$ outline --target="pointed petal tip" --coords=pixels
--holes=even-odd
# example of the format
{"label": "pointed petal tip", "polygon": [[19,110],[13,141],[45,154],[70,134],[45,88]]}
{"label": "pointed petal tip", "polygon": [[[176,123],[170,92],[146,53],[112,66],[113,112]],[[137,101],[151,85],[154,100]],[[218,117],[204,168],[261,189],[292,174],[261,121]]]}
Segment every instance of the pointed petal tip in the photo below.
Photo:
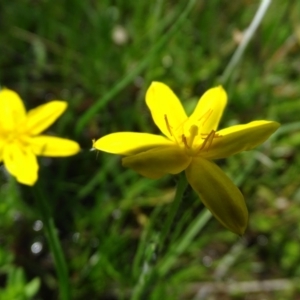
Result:
{"label": "pointed petal tip", "polygon": [[227,218],[228,217],[223,218],[220,216],[216,216],[215,214],[216,219],[226,228],[232,232],[240,236],[241,237],[243,236],[247,228],[248,224],[248,212],[247,207],[243,212],[241,210],[240,213],[242,214],[238,215],[236,210],[234,219],[234,212],[229,221]]}
{"label": "pointed petal tip", "polygon": [[218,90],[226,92],[223,86],[222,85],[218,85],[213,87],[212,87],[207,90],[207,91],[212,90]]}
{"label": "pointed petal tip", "polygon": [[0,114],[1,126],[3,130],[9,131],[14,130],[15,127],[23,123],[25,119],[26,115],[26,111],[22,100],[19,95],[15,91],[5,88],[4,88],[0,90]]}
{"label": "pointed petal tip", "polygon": [[249,123],[231,126],[218,131],[217,130],[217,134],[222,137],[215,140],[210,148],[208,152],[202,151],[201,156],[207,159],[219,159],[227,157],[243,151],[247,151],[252,149],[258,146],[263,143],[279,128],[281,124],[277,122],[273,121],[261,120],[257,120]]}
{"label": "pointed petal tip", "polygon": [[277,130],[281,125],[281,124],[275,121],[269,121],[270,134],[268,135],[271,136],[274,132],[278,131]]}
{"label": "pointed petal tip", "polygon": [[2,87],[0,90],[0,94],[4,92],[13,92],[13,91],[5,87]]}
{"label": "pointed petal tip", "polygon": [[214,88],[217,90],[218,90],[219,94],[220,93],[224,95],[221,95],[227,99],[227,93],[223,86],[221,85],[218,86]]}
{"label": "pointed petal tip", "polygon": [[225,91],[224,87],[221,85],[216,86],[215,88],[220,90]]}
{"label": "pointed petal tip", "polygon": [[219,222],[225,227],[231,231],[239,235],[243,235],[246,229],[248,222],[248,212],[244,198],[241,192],[234,184],[231,180],[217,165],[210,161],[197,156],[192,161],[186,170],[187,179],[193,189],[199,196],[204,205],[205,205]]}
{"label": "pointed petal tip", "polygon": [[166,85],[164,83],[157,81],[152,81],[150,85],[151,88],[151,86],[160,85]]}
{"label": "pointed petal tip", "polygon": [[160,84],[160,82],[154,81],[152,81],[146,92],[146,95],[154,89],[156,89],[154,88]]}
{"label": "pointed petal tip", "polygon": [[8,93],[15,95],[17,95],[19,98],[19,95],[15,91],[10,89],[6,87],[2,87],[0,90],[0,94],[2,93],[6,93],[10,94]]}
{"label": "pointed petal tip", "polygon": [[158,81],[152,81],[146,93],[146,98],[148,93],[150,92],[154,93],[154,92],[160,95],[166,92],[171,93],[169,92],[173,93],[172,89],[166,84],[162,82]]}
{"label": "pointed petal tip", "polygon": [[233,224],[236,226],[224,226],[228,229],[234,233],[240,236],[241,238],[244,235],[248,225],[248,210],[245,216],[243,217],[246,217],[242,220],[239,221],[244,221],[239,223]]}
{"label": "pointed petal tip", "polygon": [[37,181],[37,177],[35,180],[27,181],[27,180],[25,181],[19,178],[16,178],[16,180],[20,183],[24,185],[30,186],[30,187],[34,186]]}
{"label": "pointed petal tip", "polygon": [[[161,82],[157,81],[152,81],[146,92],[146,98],[154,94],[160,94],[167,89],[171,89],[167,85]],[[147,103],[147,100],[146,101]]]}
{"label": "pointed petal tip", "polygon": [[31,172],[31,174],[26,174],[19,172],[15,174],[11,174],[15,179],[18,183],[29,186],[34,186],[38,179],[38,170],[35,171],[37,172]]}
{"label": "pointed petal tip", "polygon": [[49,102],[49,104],[56,105],[57,109],[58,110],[59,110],[63,113],[67,108],[68,107],[68,103],[66,101],[60,100],[53,100]]}
{"label": "pointed petal tip", "polygon": [[270,121],[273,122],[274,126],[275,129],[276,127],[275,131],[276,130],[282,125],[280,123],[275,121]]}

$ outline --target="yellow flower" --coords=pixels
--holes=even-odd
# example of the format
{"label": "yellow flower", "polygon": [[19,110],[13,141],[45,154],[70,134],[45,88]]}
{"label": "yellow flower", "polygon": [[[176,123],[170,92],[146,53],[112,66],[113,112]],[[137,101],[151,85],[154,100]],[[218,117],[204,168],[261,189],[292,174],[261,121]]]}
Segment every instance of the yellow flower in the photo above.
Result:
{"label": "yellow flower", "polygon": [[154,122],[165,136],[156,135],[144,133],[122,132],[107,135],[94,142],[93,147],[109,153],[125,155],[122,161],[124,166],[129,167],[144,176],[155,179],[167,174],[178,174],[184,170],[188,181],[194,190],[198,194],[205,205],[218,220],[222,224],[230,230],[242,236],[246,228],[248,220],[248,213],[243,196],[240,191],[218,166],[211,160],[224,158],[239,152],[251,149],[265,141],[280,125],[276,122],[260,120],[243,125],[238,125],[217,131],[218,125],[227,102],[227,94],[221,86],[210,89],[202,96],[191,116],[187,116],[179,100],[169,87],[162,83],[153,82],[146,93],[146,102],[151,112]]}
{"label": "yellow flower", "polygon": [[6,168],[11,175],[15,176],[18,182],[32,186],[36,181],[38,177],[38,170],[37,155],[57,157],[58,156],[68,156],[76,154],[80,151],[79,145],[74,141],[50,136],[40,135],[40,133],[50,126],[66,109],[68,103],[61,101],[52,101],[29,111],[27,114],[23,103],[18,94],[11,90],[3,88],[0,92],[0,162],[3,161]]}

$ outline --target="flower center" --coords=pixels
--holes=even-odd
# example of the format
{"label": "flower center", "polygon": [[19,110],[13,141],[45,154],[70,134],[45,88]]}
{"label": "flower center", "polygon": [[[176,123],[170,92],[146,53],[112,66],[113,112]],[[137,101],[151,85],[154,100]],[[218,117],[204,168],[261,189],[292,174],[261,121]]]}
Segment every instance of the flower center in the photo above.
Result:
{"label": "flower center", "polygon": [[24,146],[28,145],[30,141],[30,136],[24,133],[19,131],[20,130],[15,130],[17,131],[13,131],[4,133],[4,138],[6,141],[6,143],[10,144],[14,143],[18,143]]}
{"label": "flower center", "polygon": [[217,138],[221,137],[221,135],[217,134],[215,130],[213,130],[208,134],[201,134],[203,142],[199,145],[200,144],[195,144],[193,147],[193,142],[195,138],[198,134],[198,128],[196,125],[192,125],[190,129],[191,134],[188,139],[187,139],[183,133],[182,137],[182,141],[185,147],[186,151],[187,154],[191,156],[195,156],[199,154],[202,151],[208,151],[210,148],[214,139]]}
{"label": "flower center", "polygon": [[182,141],[186,149],[192,149],[193,143],[195,139],[198,134],[198,126],[194,125],[192,125],[189,130],[190,134],[188,138],[183,134],[182,135]]}
{"label": "flower center", "polygon": [[[189,129],[189,135],[184,134],[183,127],[184,124],[174,133],[173,127],[170,124],[166,114],[164,116],[165,121],[168,130],[170,134],[174,139],[174,140],[180,147],[184,147],[187,155],[192,156],[199,155],[200,152],[209,150],[215,138],[220,138],[222,135],[217,134],[215,130],[212,130],[208,133],[199,133],[199,126],[192,124]],[[201,121],[201,128],[212,114],[213,110],[209,110],[197,121]],[[178,130],[182,133],[178,135]]]}

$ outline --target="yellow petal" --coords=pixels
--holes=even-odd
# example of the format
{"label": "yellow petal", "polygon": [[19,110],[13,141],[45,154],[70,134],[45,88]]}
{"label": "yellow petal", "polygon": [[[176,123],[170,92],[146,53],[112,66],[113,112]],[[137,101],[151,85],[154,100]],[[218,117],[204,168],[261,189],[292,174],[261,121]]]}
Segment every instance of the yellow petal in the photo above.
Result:
{"label": "yellow petal", "polygon": [[3,158],[5,166],[9,173],[15,177],[17,181],[23,184],[31,186],[35,183],[38,177],[38,164],[35,156],[29,147],[20,148],[17,143],[14,143],[5,145],[3,153]]}
{"label": "yellow petal", "polygon": [[266,121],[263,120],[259,121],[254,121],[247,124],[234,126],[218,131],[217,134],[220,137],[215,137],[210,147],[199,152],[200,156],[210,159],[215,159],[224,158],[239,152],[249,150],[257,146],[265,141],[271,134],[277,130],[280,125],[279,123],[271,121]]}
{"label": "yellow petal", "polygon": [[9,131],[13,130],[20,124],[25,121],[26,112],[25,108],[21,99],[18,94],[11,90],[5,88],[0,91],[0,133],[4,131]]}
{"label": "yellow petal", "polygon": [[161,177],[166,174],[177,174],[186,169],[192,159],[186,155],[183,149],[175,146],[171,147],[163,147],[152,149],[148,151],[127,157],[123,158],[123,166],[131,168],[140,174],[144,176],[149,178],[156,179]]}
{"label": "yellow petal", "polygon": [[110,153],[124,155],[130,155],[145,151],[155,147],[173,145],[174,143],[166,138],[162,136],[144,133],[124,132],[119,132],[117,133],[109,134],[97,140],[93,145],[95,149]]}
{"label": "yellow petal", "polygon": [[186,114],[182,105],[180,101],[170,88],[166,85],[162,83],[158,82],[153,82],[148,89],[146,95],[146,101],[147,105],[150,110],[153,119],[155,123],[164,135],[173,140],[172,136],[176,135],[181,137],[183,125],[187,118]]}
{"label": "yellow petal", "polygon": [[205,92],[199,101],[194,111],[185,126],[185,133],[189,135],[189,130],[192,125],[197,125],[200,133],[205,134],[209,134],[212,130],[216,130],[221,118],[225,107],[227,103],[227,95],[225,91],[221,86],[217,86],[219,87],[212,88]]}
{"label": "yellow petal", "polygon": [[61,138],[56,137],[39,135],[39,136],[34,137],[31,139],[31,143],[30,145],[35,155],[45,156],[58,157],[62,157],[74,155],[80,151],[80,147],[78,143],[72,140]]}
{"label": "yellow petal", "polygon": [[67,107],[67,103],[63,101],[52,101],[45,104],[39,106],[29,111],[27,117],[27,128],[28,132],[32,135],[36,135],[40,133],[50,126],[65,110]]}
{"label": "yellow petal", "polygon": [[246,228],[248,220],[248,211],[243,196],[240,191],[218,166],[210,161],[198,157],[194,159],[186,170],[187,180],[198,195],[204,204],[222,225],[237,234],[242,235]]}

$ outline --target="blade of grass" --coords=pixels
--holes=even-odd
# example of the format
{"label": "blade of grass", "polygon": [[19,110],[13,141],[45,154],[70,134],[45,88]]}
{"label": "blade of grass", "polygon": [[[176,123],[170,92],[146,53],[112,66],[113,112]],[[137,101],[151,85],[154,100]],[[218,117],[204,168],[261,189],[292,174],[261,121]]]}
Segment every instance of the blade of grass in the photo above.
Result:
{"label": "blade of grass", "polygon": [[176,192],[175,197],[173,201],[165,223],[164,224],[162,231],[160,235],[158,247],[160,251],[162,249],[170,230],[177,212],[184,193],[188,185],[188,183],[184,172],[183,172],[179,174],[179,180],[177,184]]}
{"label": "blade of grass", "polygon": [[164,34],[160,39],[153,47],[145,57],[137,66],[134,70],[121,79],[115,86],[92,106],[80,117],[77,123],[75,130],[75,134],[78,136],[82,130],[93,116],[97,113],[115,96],[123,89],[139,74],[152,62],[153,56],[157,54],[169,40],[179,29],[186,19],[187,16],[190,12],[194,6],[197,1],[195,0],[190,0],[183,11],[182,11],[177,19],[174,24],[169,31]]}
{"label": "blade of grass", "polygon": [[191,224],[182,236],[183,238],[179,241],[172,247],[171,248],[168,255],[163,260],[158,267],[158,275],[159,273],[161,277],[162,276],[166,275],[167,273],[176,261],[179,255],[183,253],[190,244],[191,242],[195,237],[204,227],[210,219],[212,215],[211,214],[207,209],[204,210],[198,215],[198,217]]}
{"label": "blade of grass", "polygon": [[50,210],[46,196],[42,191],[42,189],[39,185],[39,183],[36,183],[32,190],[35,199],[39,209],[46,233],[46,237],[48,241],[50,249],[54,259],[56,271],[58,277],[60,298],[59,299],[63,300],[67,300],[71,299],[71,295],[69,283],[69,278],[67,265],[65,259],[59,239],[57,233],[53,218],[52,218]]}
{"label": "blade of grass", "polygon": [[[142,233],[135,257],[134,256],[133,269],[133,274],[134,278],[138,277],[141,273],[140,268],[142,264],[146,250],[145,250],[149,241],[151,238],[151,233],[152,235],[154,230],[153,226],[158,218],[162,209],[162,206],[157,206],[154,210],[151,215],[151,219],[148,221]],[[156,231],[154,234],[157,235]]]}
{"label": "blade of grass", "polygon": [[250,25],[246,30],[243,36],[243,38],[241,42],[232,57],[221,77],[220,80],[221,83],[224,84],[227,82],[233,71],[236,67],[241,59],[245,51],[245,50],[258,27],[266,13],[271,3],[271,0],[262,0],[260,5]]}

